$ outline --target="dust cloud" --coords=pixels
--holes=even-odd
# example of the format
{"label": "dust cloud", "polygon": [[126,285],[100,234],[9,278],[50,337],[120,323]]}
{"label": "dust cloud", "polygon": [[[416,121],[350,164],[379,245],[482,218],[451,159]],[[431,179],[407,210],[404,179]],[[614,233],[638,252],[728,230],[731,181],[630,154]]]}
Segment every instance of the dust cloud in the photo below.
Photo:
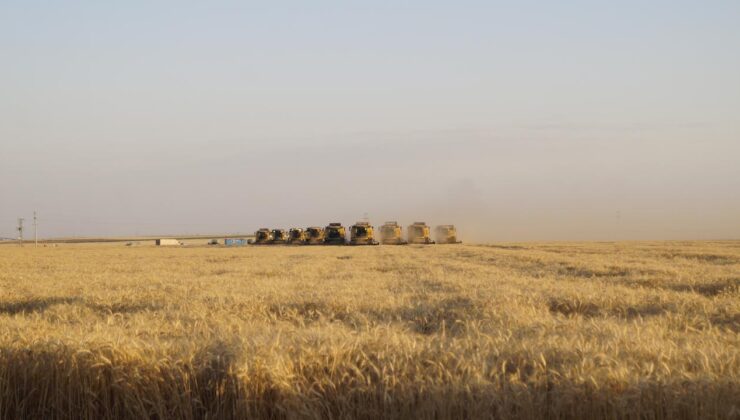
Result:
{"label": "dust cloud", "polygon": [[[417,220],[432,224],[455,224],[463,241],[679,239],[737,238],[740,234],[740,171],[731,156],[738,156],[737,144],[717,141],[709,151],[703,143],[686,140],[686,129],[668,129],[631,136],[623,131],[570,129],[556,136],[538,129],[421,132],[353,134],[306,144],[290,142],[268,144],[236,141],[217,143],[185,143],[172,150],[149,149],[154,153],[140,155],[120,147],[96,151],[96,160],[86,166],[77,149],[49,149],[39,157],[51,164],[38,167],[12,166],[0,169],[3,185],[2,227],[0,236],[12,237],[16,217],[39,210],[42,236],[65,236],[251,232],[260,227],[304,227],[338,221],[348,225],[367,217],[375,226],[394,219],[405,227]],[[22,188],[7,182],[10,175],[23,180]],[[664,142],[675,133],[679,140],[683,131],[684,141]]]}

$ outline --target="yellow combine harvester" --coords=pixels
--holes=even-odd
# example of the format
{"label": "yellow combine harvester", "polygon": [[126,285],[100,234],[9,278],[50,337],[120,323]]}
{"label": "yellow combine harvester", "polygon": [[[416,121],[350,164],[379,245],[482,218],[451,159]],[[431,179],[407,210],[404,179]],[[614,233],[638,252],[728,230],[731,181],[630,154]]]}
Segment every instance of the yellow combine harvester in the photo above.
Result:
{"label": "yellow combine harvester", "polygon": [[324,243],[325,235],[324,228],[318,227],[308,227],[305,232],[306,240],[306,244],[311,245],[320,245]]}
{"label": "yellow combine harvester", "polygon": [[255,232],[254,239],[252,244],[257,245],[263,245],[271,243],[273,237],[272,233],[269,229],[265,228],[261,228]]}
{"label": "yellow combine harvester", "polygon": [[435,239],[438,244],[458,244],[462,242],[457,240],[457,234],[456,229],[454,225],[438,225],[435,230]]}
{"label": "yellow combine harvester", "polygon": [[370,226],[368,222],[358,222],[350,227],[350,245],[380,245],[374,238],[374,228]]}
{"label": "yellow combine harvester", "polygon": [[430,228],[423,222],[415,222],[408,227],[408,242],[411,244],[434,244],[430,237]]}
{"label": "yellow combine harvester", "polygon": [[330,223],[325,229],[324,244],[331,245],[346,245],[346,229],[339,223]]}
{"label": "yellow combine harvester", "polygon": [[385,245],[403,245],[408,243],[402,238],[402,228],[397,222],[393,221],[388,221],[380,227],[380,235],[381,243]]}
{"label": "yellow combine harvester", "polygon": [[305,230],[300,228],[291,228],[288,233],[287,243],[294,245],[302,245],[306,244],[307,240],[307,236]]}
{"label": "yellow combine harvester", "polygon": [[271,243],[274,244],[283,244],[287,243],[288,236],[285,230],[283,229],[273,229],[272,232],[272,239]]}

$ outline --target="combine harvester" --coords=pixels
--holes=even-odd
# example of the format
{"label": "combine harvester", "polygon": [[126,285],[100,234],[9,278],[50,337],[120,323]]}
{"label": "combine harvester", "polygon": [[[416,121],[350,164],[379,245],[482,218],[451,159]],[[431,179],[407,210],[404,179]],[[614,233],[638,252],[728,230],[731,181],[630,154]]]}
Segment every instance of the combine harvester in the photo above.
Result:
{"label": "combine harvester", "polygon": [[408,243],[413,244],[434,244],[435,242],[431,240],[430,235],[430,229],[425,222],[415,222],[408,227]]}
{"label": "combine harvester", "polygon": [[435,239],[438,244],[459,244],[463,242],[457,240],[457,236],[456,229],[454,225],[438,225],[435,230]]}
{"label": "combine harvester", "polygon": [[381,243],[385,245],[404,245],[408,242],[402,239],[402,229],[400,225],[395,221],[388,221],[380,227],[380,233]]}
{"label": "combine harvester", "polygon": [[252,242],[253,245],[266,245],[272,243],[273,236],[271,231],[266,228],[261,228],[256,231],[254,236],[254,240]]}
{"label": "combine harvester", "polygon": [[299,228],[291,228],[288,233],[287,244],[296,245],[304,245],[307,243],[307,239],[306,230]]}
{"label": "combine harvester", "polygon": [[327,245],[346,245],[346,229],[339,223],[330,223],[324,230],[325,235],[323,243]]}
{"label": "combine harvester", "polygon": [[271,243],[274,244],[286,244],[288,239],[288,235],[284,229],[273,229],[272,232],[272,239]]}
{"label": "combine harvester", "polygon": [[304,242],[308,245],[320,245],[324,244],[325,234],[324,228],[318,227],[308,227],[305,232],[306,241]]}
{"label": "combine harvester", "polygon": [[367,222],[358,222],[350,227],[350,240],[349,245],[379,245],[379,242],[374,239],[374,228]]}

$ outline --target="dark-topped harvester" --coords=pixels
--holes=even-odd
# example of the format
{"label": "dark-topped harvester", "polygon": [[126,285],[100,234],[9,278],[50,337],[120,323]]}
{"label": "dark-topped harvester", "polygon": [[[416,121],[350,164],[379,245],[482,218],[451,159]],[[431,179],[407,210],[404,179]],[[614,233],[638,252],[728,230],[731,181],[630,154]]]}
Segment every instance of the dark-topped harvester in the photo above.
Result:
{"label": "dark-topped harvester", "polygon": [[346,245],[346,229],[339,223],[330,223],[324,230],[325,235],[324,238],[324,244],[331,245]]}
{"label": "dark-topped harvester", "polygon": [[257,245],[265,245],[271,243],[272,239],[272,233],[269,229],[265,228],[261,228],[256,231],[254,237],[252,244]]}
{"label": "dark-topped harvester", "polygon": [[272,239],[271,243],[274,244],[286,244],[287,242],[288,236],[285,230],[283,229],[273,229],[272,232]]}
{"label": "dark-topped harvester", "polygon": [[320,245],[324,243],[325,233],[324,228],[318,227],[308,227],[305,232],[306,240],[306,244],[311,245]]}
{"label": "dark-topped harvester", "polygon": [[350,245],[379,245],[379,242],[374,239],[374,228],[367,222],[358,222],[350,227]]}
{"label": "dark-topped harvester", "polygon": [[301,228],[291,228],[288,233],[287,243],[293,245],[305,245],[307,241],[307,238],[305,230]]}

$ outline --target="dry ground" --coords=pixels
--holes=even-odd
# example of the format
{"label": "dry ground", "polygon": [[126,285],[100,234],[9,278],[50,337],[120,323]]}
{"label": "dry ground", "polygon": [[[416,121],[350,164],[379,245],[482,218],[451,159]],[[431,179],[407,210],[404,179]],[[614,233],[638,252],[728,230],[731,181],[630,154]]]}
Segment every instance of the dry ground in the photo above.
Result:
{"label": "dry ground", "polygon": [[441,246],[184,248],[126,247],[119,245],[84,245],[50,248],[0,246],[0,418],[230,418],[234,417],[309,418],[730,418],[740,418],[740,242],[720,242],[558,243]]}

